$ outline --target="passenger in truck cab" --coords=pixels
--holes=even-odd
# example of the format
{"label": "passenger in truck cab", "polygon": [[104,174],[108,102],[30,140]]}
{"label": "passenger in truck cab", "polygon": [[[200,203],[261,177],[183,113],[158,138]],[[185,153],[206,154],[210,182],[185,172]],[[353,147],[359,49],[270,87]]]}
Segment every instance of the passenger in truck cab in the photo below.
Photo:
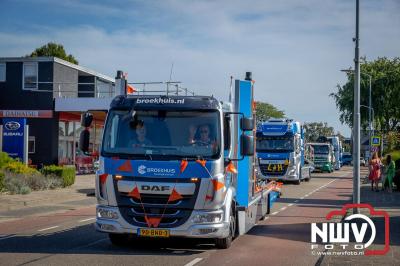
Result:
{"label": "passenger in truck cab", "polygon": [[218,148],[218,144],[214,137],[213,136],[211,129],[211,127],[207,124],[203,124],[196,127],[195,125],[190,125],[189,130],[189,138],[188,142],[189,144],[194,146],[195,147],[199,147],[210,148],[214,153]]}
{"label": "passenger in truck cab", "polygon": [[212,137],[211,139],[211,134],[209,125],[205,124],[204,125],[200,125],[198,128],[194,138],[193,143],[199,146],[207,146],[212,144],[213,142]]}
{"label": "passenger in truck cab", "polygon": [[136,138],[135,138],[130,141],[129,146],[134,147],[141,147],[145,146],[152,145],[152,143],[146,136],[146,127],[143,121],[138,121],[135,126]]}

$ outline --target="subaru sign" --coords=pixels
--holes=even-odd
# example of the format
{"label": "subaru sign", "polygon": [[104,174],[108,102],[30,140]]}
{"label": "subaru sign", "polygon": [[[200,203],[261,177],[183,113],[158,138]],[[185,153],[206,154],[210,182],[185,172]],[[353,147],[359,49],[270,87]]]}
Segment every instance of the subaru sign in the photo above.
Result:
{"label": "subaru sign", "polygon": [[3,151],[7,153],[10,157],[14,158],[18,158],[23,162],[24,156],[24,130],[26,123],[26,118],[3,118]]}

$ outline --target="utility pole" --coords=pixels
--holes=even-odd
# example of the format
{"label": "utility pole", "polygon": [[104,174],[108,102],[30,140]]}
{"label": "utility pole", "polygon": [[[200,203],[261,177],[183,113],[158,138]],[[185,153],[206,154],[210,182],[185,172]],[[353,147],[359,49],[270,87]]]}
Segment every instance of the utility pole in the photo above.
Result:
{"label": "utility pole", "polygon": [[372,135],[372,126],[373,128],[372,122],[373,118],[371,117],[372,107],[372,94],[371,90],[372,84],[371,86],[372,81],[372,77],[371,75],[367,75],[369,76],[369,156],[368,160],[370,160],[372,157],[372,145],[371,141]]}
{"label": "utility pole", "polygon": [[[353,158],[354,162],[353,173],[353,203],[358,204],[360,203],[360,74],[359,41],[359,0],[356,0],[356,35],[354,39],[355,43],[355,56],[354,60],[355,66],[355,71],[354,94],[354,106],[353,129]],[[354,208],[353,211],[355,214],[359,212],[358,208]]]}

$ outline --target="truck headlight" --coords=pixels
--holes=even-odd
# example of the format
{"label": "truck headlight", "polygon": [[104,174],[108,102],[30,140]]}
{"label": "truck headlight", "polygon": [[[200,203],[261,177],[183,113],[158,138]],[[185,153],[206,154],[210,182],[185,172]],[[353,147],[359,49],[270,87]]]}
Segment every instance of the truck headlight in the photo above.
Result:
{"label": "truck headlight", "polygon": [[192,221],[194,223],[218,223],[222,221],[223,217],[223,211],[219,211],[217,212],[197,212],[193,214]]}
{"label": "truck headlight", "polygon": [[296,167],[290,167],[289,170],[288,175],[295,175],[296,173]]}
{"label": "truck headlight", "polygon": [[118,213],[114,211],[108,209],[102,208],[98,208],[97,211],[97,216],[98,218],[113,219],[118,219]]}

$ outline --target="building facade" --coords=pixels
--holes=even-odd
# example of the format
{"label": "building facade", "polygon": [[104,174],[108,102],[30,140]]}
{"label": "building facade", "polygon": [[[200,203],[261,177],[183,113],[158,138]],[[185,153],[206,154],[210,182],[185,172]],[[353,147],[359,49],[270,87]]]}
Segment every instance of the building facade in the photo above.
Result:
{"label": "building facade", "polygon": [[22,57],[20,58],[0,58],[0,124],[3,125],[4,118],[25,118],[29,127],[28,155],[29,161],[32,165],[64,164],[76,164],[77,160],[83,156],[78,148],[79,135],[82,130],[80,118],[82,112],[89,110],[94,113],[94,121],[91,131],[91,150],[94,158],[98,152],[104,120],[107,108],[115,93],[115,79],[81,66],[76,65],[55,57]]}

